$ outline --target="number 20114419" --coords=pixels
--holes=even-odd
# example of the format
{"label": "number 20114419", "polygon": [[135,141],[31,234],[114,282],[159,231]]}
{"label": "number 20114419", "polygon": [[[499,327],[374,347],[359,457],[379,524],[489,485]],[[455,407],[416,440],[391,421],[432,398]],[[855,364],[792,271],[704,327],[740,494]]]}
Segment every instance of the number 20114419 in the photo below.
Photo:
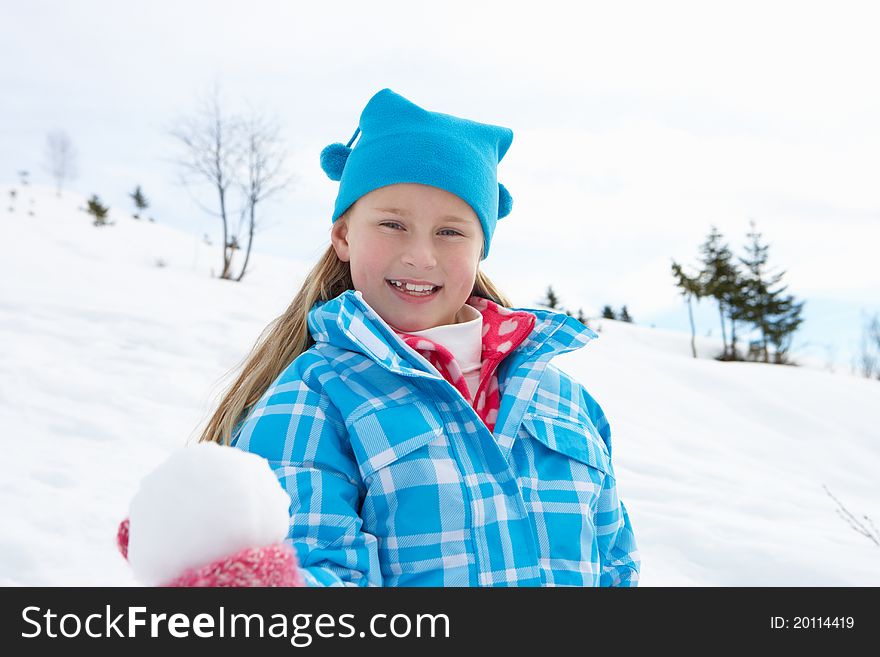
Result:
{"label": "number 20114419", "polygon": [[778,616],[772,616],[770,619],[770,627],[773,629],[823,629],[827,628],[850,629],[854,627],[854,618],[850,616],[830,617],[821,617],[797,616],[790,618]]}

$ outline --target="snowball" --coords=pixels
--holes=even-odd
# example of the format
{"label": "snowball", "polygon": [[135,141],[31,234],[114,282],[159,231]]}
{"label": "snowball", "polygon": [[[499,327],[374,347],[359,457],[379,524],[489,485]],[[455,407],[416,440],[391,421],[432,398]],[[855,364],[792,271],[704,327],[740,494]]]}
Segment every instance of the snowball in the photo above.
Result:
{"label": "snowball", "polygon": [[215,443],[200,443],[177,450],[166,461],[145,477],[131,502],[128,559],[136,578],[149,586],[156,586],[182,574],[187,568],[198,567],[248,548],[263,546],[284,540],[288,532],[290,499],[266,460],[258,455]]}

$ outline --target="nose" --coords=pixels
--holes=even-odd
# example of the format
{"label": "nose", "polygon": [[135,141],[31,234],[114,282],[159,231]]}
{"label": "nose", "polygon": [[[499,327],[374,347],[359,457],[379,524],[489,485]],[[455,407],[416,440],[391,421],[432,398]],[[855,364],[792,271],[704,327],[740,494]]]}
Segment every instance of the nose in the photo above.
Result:
{"label": "nose", "polygon": [[413,239],[408,241],[402,256],[402,260],[404,264],[416,270],[432,270],[436,264],[436,258],[433,247],[430,240],[425,240]]}

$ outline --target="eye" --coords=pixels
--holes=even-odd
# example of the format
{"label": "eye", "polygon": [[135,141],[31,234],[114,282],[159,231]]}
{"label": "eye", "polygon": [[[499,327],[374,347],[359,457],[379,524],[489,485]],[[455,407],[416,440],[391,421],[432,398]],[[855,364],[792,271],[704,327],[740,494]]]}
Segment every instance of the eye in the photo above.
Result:
{"label": "eye", "polygon": [[[397,222],[391,221],[385,221],[378,224],[381,226],[398,227],[402,228],[401,224]],[[443,229],[439,232],[444,233],[451,233],[451,236],[463,236],[463,234],[453,229]]]}

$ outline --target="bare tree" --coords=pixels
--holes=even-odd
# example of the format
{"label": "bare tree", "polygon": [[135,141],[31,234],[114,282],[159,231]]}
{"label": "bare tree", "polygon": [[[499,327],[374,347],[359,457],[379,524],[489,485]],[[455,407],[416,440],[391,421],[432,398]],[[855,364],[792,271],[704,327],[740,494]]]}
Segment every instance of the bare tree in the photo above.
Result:
{"label": "bare tree", "polygon": [[693,358],[697,358],[697,351],[695,345],[695,326],[693,317],[691,301],[695,298],[698,302],[705,294],[701,282],[699,273],[693,276],[688,276],[684,271],[680,264],[672,260],[671,268],[672,273],[676,280],[676,285],[680,290],[686,300],[688,307],[691,331],[691,345]]}
{"label": "bare tree", "polygon": [[220,278],[230,279],[232,258],[237,247],[230,238],[229,211],[229,193],[236,185],[236,173],[241,163],[242,143],[241,119],[225,114],[221,106],[219,89],[216,85],[210,93],[200,101],[195,115],[180,119],[169,132],[183,148],[182,154],[176,161],[182,170],[181,181],[186,187],[199,183],[207,183],[216,191],[219,211],[200,206],[206,211],[220,218],[223,232],[223,263]]}
{"label": "bare tree", "polygon": [[242,215],[247,217],[248,236],[244,262],[236,280],[240,282],[246,271],[255,233],[263,224],[257,222],[257,205],[284,189],[293,182],[294,177],[285,173],[285,163],[287,154],[282,145],[278,120],[253,112],[242,124],[243,136],[243,173],[240,188],[245,201],[242,207]]}
{"label": "bare tree", "polygon": [[863,522],[851,512],[833,495],[825,484],[822,485],[827,494],[838,504],[837,515],[847,523],[855,531],[871,540],[876,546],[880,547],[880,532],[874,524],[870,517],[864,514],[862,516]]}
{"label": "bare tree", "polygon": [[76,151],[67,133],[60,130],[48,132],[46,146],[46,159],[45,166],[51,175],[56,184],[56,194],[60,196],[65,181],[72,180],[77,177],[76,158]]}
{"label": "bare tree", "polygon": [[[283,147],[278,120],[253,109],[246,118],[223,111],[219,90],[215,84],[213,91],[200,101],[199,109],[194,116],[180,120],[169,132],[183,148],[183,155],[176,161],[182,170],[181,182],[188,187],[195,183],[207,183],[216,191],[217,209],[201,208],[220,218],[223,230],[223,266],[220,278],[241,281],[247,269],[255,235],[263,225],[258,220],[258,206],[264,201],[286,188],[295,178],[285,172],[287,154]],[[242,251],[241,237],[242,227],[246,227],[247,239],[242,267],[237,276],[232,274],[232,262],[236,251]],[[238,223],[234,228],[230,223],[238,204]]]}
{"label": "bare tree", "polygon": [[880,315],[874,312],[873,316],[864,316],[859,351],[857,355],[857,367],[863,377],[880,379]]}
{"label": "bare tree", "polygon": [[[868,338],[873,346],[875,354],[880,354],[880,317],[875,312],[870,322],[868,329]],[[876,378],[880,379],[880,369],[875,372]]]}

